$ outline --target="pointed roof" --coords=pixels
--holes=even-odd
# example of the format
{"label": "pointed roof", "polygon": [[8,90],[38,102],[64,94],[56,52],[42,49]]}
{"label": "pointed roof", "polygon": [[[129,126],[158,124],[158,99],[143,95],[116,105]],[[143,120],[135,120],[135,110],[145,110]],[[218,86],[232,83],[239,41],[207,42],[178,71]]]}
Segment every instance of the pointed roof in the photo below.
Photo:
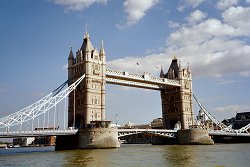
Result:
{"label": "pointed roof", "polygon": [[82,51],[91,52],[93,49],[94,51],[94,49],[91,43],[89,34],[88,34],[87,30],[86,30],[83,41],[81,48]]}
{"label": "pointed roof", "polygon": [[68,59],[74,59],[74,56],[72,51],[72,47],[70,47],[70,51]]}
{"label": "pointed roof", "polygon": [[172,61],[173,60],[177,60],[176,55],[173,55]]}
{"label": "pointed roof", "polygon": [[172,75],[172,72],[174,76],[177,77],[178,75],[178,73],[180,69],[177,58],[176,57],[175,55],[172,60],[171,64],[167,73],[166,76]]}
{"label": "pointed roof", "polygon": [[162,67],[161,65],[161,67],[160,78],[164,78],[164,73]]}
{"label": "pointed roof", "polygon": [[100,55],[105,55],[104,44],[103,40],[102,39],[101,44]]}

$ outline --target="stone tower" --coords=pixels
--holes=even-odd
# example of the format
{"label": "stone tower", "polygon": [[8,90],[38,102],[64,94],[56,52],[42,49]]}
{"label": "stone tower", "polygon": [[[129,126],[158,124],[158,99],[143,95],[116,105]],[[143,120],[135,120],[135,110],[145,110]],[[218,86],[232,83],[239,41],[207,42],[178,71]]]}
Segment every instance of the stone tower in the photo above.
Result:
{"label": "stone tower", "polygon": [[85,74],[85,79],[81,83],[76,89],[76,90],[69,95],[68,118],[68,126],[70,127],[85,128],[91,121],[104,120],[105,118],[105,79],[106,60],[103,42],[101,42],[101,48],[99,52],[95,49],[93,47],[91,43],[89,35],[86,30],[81,48],[76,52],[76,57],[74,57],[73,52],[71,47],[68,59],[68,84],[71,84],[84,74]]}
{"label": "stone tower", "polygon": [[163,124],[165,129],[172,129],[175,127],[176,123],[180,122],[181,124],[181,129],[188,129],[190,125],[193,125],[193,121],[192,98],[192,78],[191,71],[189,67],[185,68],[182,69],[180,63],[174,55],[172,62],[167,73],[165,75],[162,69],[161,72],[160,77],[163,78],[178,80],[180,81],[181,87],[168,87],[167,89],[161,90],[162,108]]}

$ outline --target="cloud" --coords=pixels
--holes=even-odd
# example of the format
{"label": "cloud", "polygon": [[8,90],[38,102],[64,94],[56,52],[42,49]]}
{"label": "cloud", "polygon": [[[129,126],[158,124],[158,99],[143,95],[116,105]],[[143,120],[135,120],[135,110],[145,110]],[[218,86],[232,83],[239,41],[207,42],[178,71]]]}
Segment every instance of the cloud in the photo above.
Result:
{"label": "cloud", "polygon": [[220,86],[221,85],[226,85],[234,83],[238,83],[242,81],[234,80],[230,80],[220,79],[218,81]]}
{"label": "cloud", "polygon": [[249,37],[250,35],[250,23],[249,19],[250,13],[250,7],[243,7],[239,6],[237,7],[231,7],[224,11],[222,15],[222,17],[227,24],[231,26],[234,26],[236,30],[237,28],[238,34],[238,35],[247,36]]}
{"label": "cloud", "polygon": [[51,0],[56,4],[61,5],[66,7],[66,11],[81,11],[85,9],[86,8],[87,8],[95,3],[106,4],[108,0]]}
{"label": "cloud", "polygon": [[178,9],[180,11],[182,11],[186,8],[190,7],[194,8],[198,7],[201,3],[205,1],[206,0],[180,0],[179,3],[177,10]]}
{"label": "cloud", "polygon": [[172,21],[168,21],[168,27],[170,28],[174,28],[172,29],[180,27],[180,24],[178,22]]}
{"label": "cloud", "polygon": [[158,67],[162,65],[166,65],[164,64],[168,62],[172,59],[170,57],[162,53],[160,54],[155,54],[149,55],[145,57],[136,58],[134,57],[127,57],[120,59],[115,60],[107,62],[107,68],[113,69],[116,70],[127,71],[133,73],[137,73],[142,74],[145,72],[149,72],[153,75],[156,75],[159,71],[159,69],[155,67],[157,66]]}
{"label": "cloud", "polygon": [[61,67],[63,70],[67,70],[68,68],[68,64],[69,63],[65,64]]}
{"label": "cloud", "polygon": [[125,2],[123,4],[125,12],[127,16],[126,18],[127,20],[126,24],[122,25],[117,25],[118,28],[121,29],[131,26],[135,24],[145,16],[147,11],[157,4],[160,1],[158,0],[125,0]]}
{"label": "cloud", "polygon": [[[203,16],[199,18],[204,20],[193,24],[182,24],[173,32],[169,36],[166,40],[165,50],[164,48],[160,54],[151,54],[144,57],[136,58],[132,56],[108,62],[108,67],[120,70],[126,70],[134,72],[139,72],[146,71],[156,75],[157,72],[156,65],[163,65],[164,69],[168,68],[171,61],[171,56],[176,55],[181,61],[183,66],[190,62],[194,77],[201,76],[212,76],[221,77],[224,75],[235,75],[249,77],[250,75],[250,46],[248,42],[250,31],[249,21],[247,21],[249,15],[250,15],[248,7],[230,7],[222,13],[222,21],[214,18],[207,18],[205,21]],[[140,62],[140,66],[136,66],[136,62]]]}
{"label": "cloud", "polygon": [[220,0],[216,3],[216,7],[219,9],[223,10],[227,8],[238,4],[239,0]]}
{"label": "cloud", "polygon": [[246,3],[250,3],[250,0],[246,0]]}
{"label": "cloud", "polygon": [[235,112],[233,113],[240,112],[238,113],[243,112],[248,112],[250,110],[250,106],[248,105],[226,105],[228,106],[218,107],[214,109],[212,109],[216,112]]}
{"label": "cloud", "polygon": [[196,23],[201,21],[207,17],[207,14],[202,12],[203,11],[197,10],[196,10],[190,14],[187,18],[187,21],[191,23]]}

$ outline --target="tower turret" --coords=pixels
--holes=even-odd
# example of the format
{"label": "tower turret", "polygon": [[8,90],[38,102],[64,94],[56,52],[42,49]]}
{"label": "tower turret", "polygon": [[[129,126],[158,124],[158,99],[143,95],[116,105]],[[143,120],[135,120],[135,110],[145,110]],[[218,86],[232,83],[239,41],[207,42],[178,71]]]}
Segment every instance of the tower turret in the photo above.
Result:
{"label": "tower turret", "polygon": [[72,51],[72,47],[70,47],[70,51],[68,59],[68,80],[71,80],[74,74],[73,73],[73,68],[75,61],[74,56]]}
{"label": "tower turret", "polygon": [[167,73],[167,75],[166,73],[168,79],[178,79],[179,75],[179,71],[180,69],[177,58],[176,57],[175,55],[172,60],[171,64]]}
{"label": "tower turret", "polygon": [[161,65],[161,67],[160,78],[164,78],[165,75],[163,70],[162,67]]}
{"label": "tower turret", "polygon": [[86,30],[83,41],[81,48],[81,51],[84,52],[92,52],[90,51],[94,50],[93,46],[90,40],[90,37],[87,31],[88,30]]}
{"label": "tower turret", "polygon": [[72,47],[70,47],[70,51],[68,59],[68,67],[69,67],[73,66],[74,62],[74,56],[72,51]]}
{"label": "tower turret", "polygon": [[99,54],[100,58],[103,62],[106,62],[105,50],[104,49],[104,43],[102,39],[101,44],[101,46]]}

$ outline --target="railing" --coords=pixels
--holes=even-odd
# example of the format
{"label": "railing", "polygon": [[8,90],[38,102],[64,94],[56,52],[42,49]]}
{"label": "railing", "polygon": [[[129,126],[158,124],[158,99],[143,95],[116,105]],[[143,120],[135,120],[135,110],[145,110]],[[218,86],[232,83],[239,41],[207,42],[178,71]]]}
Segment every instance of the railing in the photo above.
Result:
{"label": "railing", "polygon": [[114,70],[106,69],[106,78],[113,78],[123,80],[135,81],[139,83],[150,83],[159,86],[180,86],[180,81],[178,80],[173,80],[165,78],[160,78],[152,76],[148,73],[144,73],[144,75],[132,74],[128,72],[123,72]]}
{"label": "railing", "polygon": [[176,138],[177,136],[177,131],[175,130],[159,129],[118,129],[118,137],[121,137],[135,134],[144,133],[149,133],[155,135],[167,137],[172,138]]}
{"label": "railing", "polygon": [[25,131],[16,131],[4,132],[0,132],[0,138],[5,138],[22,137],[28,137],[45,136],[50,136],[67,135],[73,135],[77,133],[78,131],[78,129],[67,129],[65,130],[41,130]]}

